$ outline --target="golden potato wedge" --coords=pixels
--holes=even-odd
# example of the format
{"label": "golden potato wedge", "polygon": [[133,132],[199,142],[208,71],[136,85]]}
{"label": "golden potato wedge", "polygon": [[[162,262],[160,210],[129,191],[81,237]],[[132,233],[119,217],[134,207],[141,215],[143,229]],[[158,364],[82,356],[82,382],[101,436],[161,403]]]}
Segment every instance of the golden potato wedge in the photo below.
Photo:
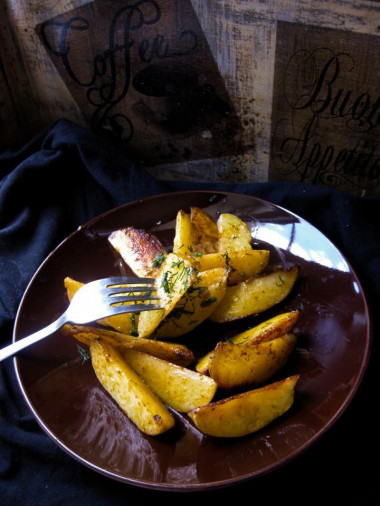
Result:
{"label": "golden potato wedge", "polygon": [[295,389],[300,375],[294,375],[280,381],[208,404],[189,411],[188,415],[193,421],[196,427],[203,433],[214,437],[231,438],[244,436],[258,431],[282,415],[292,407],[294,401]]}
{"label": "golden potato wedge", "polygon": [[250,277],[255,276],[263,272],[268,265],[270,256],[269,250],[262,250],[244,249],[244,250],[220,252],[205,254],[197,257],[197,268],[200,272],[214,268],[226,266],[229,268],[228,281],[229,285],[240,283]]}
{"label": "golden potato wedge", "polygon": [[217,385],[213,379],[198,373],[192,370],[155,357],[151,355],[130,349],[122,352],[122,355],[132,367],[143,379],[165,404],[180,412],[186,412],[196,407],[209,403],[213,398],[217,389]]}
{"label": "golden potato wedge", "polygon": [[[267,341],[274,339],[286,333],[291,331],[298,320],[299,316],[299,310],[294,310],[294,311],[283,313],[275,316],[250,329],[249,329],[230,338],[229,342],[236,344],[243,344],[247,345],[256,344],[260,342]],[[209,368],[210,360],[214,351],[213,349],[204,356],[200,358],[196,364],[195,369],[202,374],[209,374]]]}
{"label": "golden potato wedge", "polygon": [[[133,335],[137,328],[138,315],[135,313],[127,313],[123,314],[116,315],[99,320],[98,323],[112,328],[121,332],[125,334],[129,334]],[[70,302],[74,294],[83,284],[83,283],[73,279],[70,277],[66,277],[64,280],[64,286],[65,286],[68,298]]]}
{"label": "golden potato wedge", "polygon": [[138,325],[138,333],[139,337],[146,337],[151,335],[161,322],[174,308],[177,303],[196,279],[196,272],[192,264],[189,260],[170,252],[165,259],[156,278],[156,288],[159,299],[159,303],[162,309],[141,312],[139,316]]}
{"label": "golden potato wedge", "polygon": [[218,251],[222,253],[229,251],[235,251],[249,249],[253,248],[251,244],[252,239],[250,230],[246,223],[237,216],[229,213],[221,213],[217,221],[218,235],[219,239],[218,244]]}
{"label": "golden potato wedge", "polygon": [[113,231],[108,237],[108,241],[119,254],[124,261],[137,276],[143,277],[148,276],[155,277],[166,254],[165,249],[159,240],[156,236],[144,230],[131,227],[126,228]]}
{"label": "golden potato wedge", "polygon": [[201,252],[206,254],[213,253],[218,251],[218,239],[219,241],[218,228],[216,222],[207,212],[200,208],[194,206],[190,208],[190,218],[192,225],[194,249],[195,252]]}
{"label": "golden potato wedge", "polygon": [[261,385],[268,380],[284,366],[293,352],[296,346],[296,336],[292,333],[288,333],[271,340],[255,344],[247,345],[242,345],[225,342],[219,342],[216,347],[210,359],[209,366],[209,371],[210,377],[214,379],[219,388],[226,390],[251,385]]}
{"label": "golden potato wedge", "polygon": [[132,422],[144,433],[153,436],[161,434],[169,430],[175,425],[175,418],[164,404],[151,390],[128,363],[124,360],[120,354],[113,346],[101,341],[93,341],[90,346],[90,352],[92,364],[96,375],[102,385]]}
{"label": "golden potato wedge", "polygon": [[294,310],[292,311],[279,314],[271,318],[252,328],[233,336],[231,342],[235,344],[244,344],[248,345],[271,340],[291,331],[299,319],[299,310]]}
{"label": "golden potato wedge", "polygon": [[223,268],[217,268],[206,271],[197,274],[197,278],[181,298],[174,309],[163,319],[152,335],[152,337],[169,339],[184,335],[193,329],[208,318],[223,298],[226,292],[227,280],[228,272]]}
{"label": "golden potato wedge", "polygon": [[270,273],[251,278],[236,285],[227,287],[226,294],[221,302],[210,316],[212,321],[220,323],[242,318],[251,315],[258,314],[274,306],[283,300],[291,291],[298,277],[299,267],[295,265],[289,269],[283,268]]}
{"label": "golden potato wedge", "polygon": [[209,367],[210,361],[213,355],[214,349],[213,349],[199,359],[195,365],[195,370],[200,373],[203,374],[208,375],[209,373]]}
{"label": "golden potato wedge", "polygon": [[70,277],[66,277],[65,279],[64,277],[64,284],[69,301],[71,301],[74,295],[79,289],[81,287],[85,284],[81,282],[74,279]]}
{"label": "golden potato wedge", "polygon": [[183,366],[188,366],[194,361],[194,353],[186,345],[157,340],[134,337],[114,331],[106,329],[80,325],[66,324],[61,330],[63,335],[71,337],[84,344],[90,346],[93,341],[100,340],[112,345],[120,351],[127,349],[132,349],[150,354],[154,356],[177,364]]}
{"label": "golden potato wedge", "polygon": [[181,210],[177,213],[176,219],[175,232],[175,236],[173,242],[173,253],[183,257],[192,257],[193,253],[195,247],[193,239],[193,228],[190,217],[185,211]]}

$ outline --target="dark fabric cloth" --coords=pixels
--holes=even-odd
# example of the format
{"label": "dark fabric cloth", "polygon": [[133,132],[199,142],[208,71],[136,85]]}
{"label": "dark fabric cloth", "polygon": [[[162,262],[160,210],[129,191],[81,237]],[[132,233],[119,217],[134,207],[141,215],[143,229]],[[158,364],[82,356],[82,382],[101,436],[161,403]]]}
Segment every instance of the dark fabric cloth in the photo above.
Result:
{"label": "dark fabric cloth", "polygon": [[[319,228],[344,254],[358,275],[366,293],[372,314],[375,339],[379,332],[379,317],[375,306],[380,296],[380,199],[349,195],[326,187],[293,183],[218,184],[156,181],[149,173],[134,163],[116,141],[104,139],[66,120],[60,120],[50,128],[42,132],[19,150],[0,153],[0,347],[11,342],[13,322],[23,293],[39,265],[54,248],[80,225],[113,207],[150,195],[179,190],[220,190],[238,192],[263,198],[290,210]],[[346,412],[319,442],[287,465],[259,479],[225,489],[190,495],[190,501],[231,500],[236,497],[274,504],[278,501],[296,505],[340,502],[346,505],[374,505],[379,497],[376,468],[371,458],[376,459],[376,446],[379,439],[375,413],[378,394],[374,373],[379,361],[378,348],[374,341],[371,359],[365,378]],[[0,504],[41,505],[64,505],[72,503],[92,506],[115,505],[136,505],[149,500],[164,499],[169,505],[185,499],[183,495],[141,489],[119,483],[97,474],[73,460],[55,445],[40,429],[22,398],[16,379],[12,361],[4,361],[0,366]]]}

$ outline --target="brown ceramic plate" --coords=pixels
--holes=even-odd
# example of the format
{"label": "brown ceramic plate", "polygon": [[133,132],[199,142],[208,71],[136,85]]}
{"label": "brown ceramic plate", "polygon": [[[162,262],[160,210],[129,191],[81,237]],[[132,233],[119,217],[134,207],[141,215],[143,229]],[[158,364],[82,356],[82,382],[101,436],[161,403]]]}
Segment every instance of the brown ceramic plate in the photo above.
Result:
{"label": "brown ceramic plate", "polygon": [[188,210],[190,205],[202,207],[216,218],[221,211],[236,214],[250,225],[254,242],[271,250],[272,263],[297,264],[301,267],[299,280],[290,296],[273,310],[263,315],[223,326],[205,323],[183,340],[198,353],[208,350],[210,342],[249,327],[277,313],[297,308],[302,311],[297,325],[298,349],[280,377],[295,373],[301,374],[294,404],[289,412],[260,431],[247,437],[223,440],[205,436],[198,432],[186,416],[177,416],[176,428],[163,436],[155,438],[143,435],[123,414],[98,383],[89,362],[83,364],[75,342],[57,333],[15,359],[18,379],[27,403],[41,427],[63,450],[86,466],[113,479],[146,488],[165,490],[186,491],[223,487],[251,479],[278,468],[310,447],[342,414],[357,390],[368,362],[371,336],[367,304],[358,278],[343,256],[325,236],[304,220],[288,211],[263,200],[238,194],[215,192],[180,192],[152,197],[119,207],[93,220],[79,229],[58,246],[40,267],[26,291],[17,315],[14,334],[16,340],[47,324],[65,309],[67,304],[63,281],[66,275],[85,282],[98,278],[129,272],[107,242],[107,236],[112,230],[130,225],[154,231],[167,245],[172,244],[176,212],[180,209]]}

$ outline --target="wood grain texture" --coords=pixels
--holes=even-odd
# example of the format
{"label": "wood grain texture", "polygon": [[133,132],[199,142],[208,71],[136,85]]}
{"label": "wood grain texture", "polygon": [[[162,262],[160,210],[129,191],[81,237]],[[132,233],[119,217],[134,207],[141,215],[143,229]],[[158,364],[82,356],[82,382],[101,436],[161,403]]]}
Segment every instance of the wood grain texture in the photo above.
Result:
{"label": "wood grain texture", "polygon": [[[277,39],[277,21],[337,29],[337,35],[349,32],[380,37],[380,3],[373,1],[328,0],[317,2],[306,0],[263,1],[257,0],[190,0],[241,126],[238,151],[222,156],[213,157],[212,152],[207,156],[177,163],[155,163],[147,168],[155,176],[161,179],[181,179],[209,181],[260,182],[268,180],[269,174],[272,125],[272,115]],[[71,1],[58,0],[52,1],[3,0],[0,9],[1,64],[0,69],[0,147],[19,145],[42,128],[50,125],[63,116],[87,127],[88,122],[36,32],[36,27],[45,21],[91,3],[83,0]],[[379,181],[371,190],[364,190],[365,194],[380,195]],[[348,187],[347,191],[358,193],[358,189]]]}

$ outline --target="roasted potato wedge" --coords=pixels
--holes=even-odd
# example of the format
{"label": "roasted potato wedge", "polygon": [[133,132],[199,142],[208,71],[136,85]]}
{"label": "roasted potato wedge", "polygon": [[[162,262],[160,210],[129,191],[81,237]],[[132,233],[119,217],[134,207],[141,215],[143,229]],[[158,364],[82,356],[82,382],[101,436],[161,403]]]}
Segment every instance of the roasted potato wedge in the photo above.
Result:
{"label": "roasted potato wedge", "polygon": [[[286,333],[291,331],[298,320],[299,316],[299,310],[295,310],[293,311],[284,313],[277,315],[246,331],[240,333],[230,338],[230,343],[249,345],[277,338]],[[203,374],[208,374],[210,361],[214,351],[213,349],[204,356],[199,359],[195,367],[197,371]]]}
{"label": "roasted potato wedge", "polygon": [[[124,334],[133,334],[136,329],[138,315],[134,313],[126,313],[122,314],[113,316],[99,320],[98,323],[108,327],[110,327]],[[83,284],[83,283],[73,279],[70,277],[66,277],[64,280],[64,286],[65,286],[68,298],[70,301],[75,293]]]}
{"label": "roasted potato wedge", "polygon": [[128,417],[143,433],[153,436],[161,434],[169,430],[175,425],[175,418],[161,400],[160,400],[113,346],[102,341],[93,341],[90,346],[90,352],[92,364],[96,375],[102,385],[105,389],[113,398]]}
{"label": "roasted potato wedge", "polygon": [[137,276],[144,277],[149,276],[154,277],[158,272],[162,261],[166,254],[165,249],[157,237],[144,230],[131,227],[116,230],[109,235],[108,240],[113,247],[120,255],[123,260]]}
{"label": "roasted potato wedge", "polygon": [[209,317],[223,298],[226,292],[227,280],[228,272],[223,268],[217,268],[206,271],[197,274],[197,278],[181,298],[174,309],[161,322],[154,332],[152,336],[166,339],[181,336],[189,332]]}
{"label": "roasted potato wedge", "polygon": [[81,282],[74,279],[70,277],[66,277],[64,280],[64,284],[69,301],[71,301],[74,295],[74,294],[85,284]]}
{"label": "roasted potato wedge", "polygon": [[254,277],[236,285],[227,287],[226,294],[221,302],[210,316],[211,321],[221,323],[231,321],[251,315],[258,314],[274,306],[283,300],[291,291],[297,279],[299,270],[298,266],[296,265],[288,269],[284,268],[278,269],[273,272]]}
{"label": "roasted potato wedge", "polygon": [[243,344],[248,345],[271,340],[291,331],[297,323],[300,314],[298,310],[278,314],[254,327],[236,335],[230,341],[235,344]]}
{"label": "roasted potato wedge", "polygon": [[286,363],[296,347],[296,336],[292,333],[288,333],[271,340],[249,345],[242,345],[225,342],[219,342],[216,347],[210,359],[209,366],[209,371],[210,377],[214,379],[218,387],[225,390],[252,385],[261,385],[273,377]]}
{"label": "roasted potato wedge", "polygon": [[67,324],[60,330],[65,336],[69,336],[86,345],[89,346],[95,341],[100,340],[112,345],[120,351],[127,349],[132,349],[150,354],[154,356],[177,364],[183,366],[188,366],[194,361],[194,354],[189,348],[182,344],[175,343],[137,337],[106,329],[87,326],[83,326]]}
{"label": "roasted potato wedge", "polygon": [[173,243],[173,253],[183,257],[192,257],[195,246],[193,239],[193,228],[189,214],[182,210],[177,212],[175,230],[175,235]]}
{"label": "roasted potato wedge", "polygon": [[205,211],[198,207],[190,207],[190,219],[192,226],[194,249],[195,252],[201,252],[206,254],[213,253],[218,251],[218,243],[219,237],[218,228],[215,220]]}
{"label": "roasted potato wedge", "polygon": [[208,375],[209,373],[209,366],[214,350],[215,349],[213,349],[200,358],[198,360],[196,364],[195,365],[195,370],[200,373],[203,374]]}
{"label": "roasted potato wedge", "polygon": [[228,284],[231,285],[239,283],[253,276],[255,276],[263,272],[269,264],[269,250],[262,250],[244,249],[244,250],[220,252],[202,255],[197,257],[197,268],[200,272],[214,268],[226,267],[229,269],[228,278]]}
{"label": "roasted potato wedge", "polygon": [[213,398],[217,389],[217,385],[213,379],[198,373],[188,368],[182,367],[167,361],[158,358],[148,354],[129,349],[122,352],[122,355],[132,367],[143,379],[165,404],[180,412],[185,412],[201,405],[209,403]]}
{"label": "roasted potato wedge", "polygon": [[166,257],[161,267],[156,279],[156,288],[159,299],[159,303],[162,309],[141,312],[139,316],[138,325],[138,335],[141,337],[146,337],[151,335],[161,322],[174,308],[183,295],[196,279],[196,272],[192,263],[188,260],[173,253],[169,253]]}
{"label": "roasted potato wedge", "polygon": [[244,436],[255,432],[263,428],[290,409],[294,401],[295,388],[299,379],[299,375],[293,375],[283,380],[233,396],[190,410],[187,415],[193,420],[196,427],[203,433],[214,437],[231,438]]}
{"label": "roasted potato wedge", "polygon": [[248,249],[248,250],[252,248],[252,239],[250,230],[246,223],[237,216],[233,214],[225,213],[221,213],[217,221],[218,235],[218,252],[224,253],[227,251],[235,251]]}

